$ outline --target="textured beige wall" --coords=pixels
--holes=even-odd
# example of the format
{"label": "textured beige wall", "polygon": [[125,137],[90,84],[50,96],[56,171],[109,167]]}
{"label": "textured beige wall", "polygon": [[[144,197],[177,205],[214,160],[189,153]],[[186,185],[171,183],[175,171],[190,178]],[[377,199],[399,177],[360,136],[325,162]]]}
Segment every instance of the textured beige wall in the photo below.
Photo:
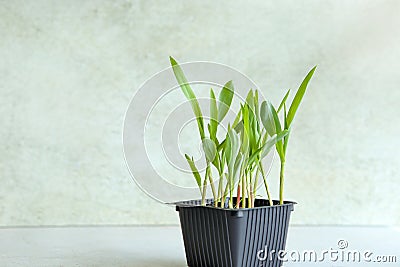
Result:
{"label": "textured beige wall", "polygon": [[[124,112],[135,90],[150,76],[168,65],[168,55],[173,55],[181,61],[210,60],[230,65],[249,75],[276,104],[287,88],[295,88],[308,69],[315,64],[319,66],[295,123],[287,161],[287,197],[299,201],[293,221],[299,224],[400,224],[399,148],[400,58],[400,1],[254,1],[247,3],[240,1],[43,1],[1,1],[0,6],[0,173],[0,225],[127,224],[178,223],[177,216],[173,209],[165,207],[146,197],[130,178],[123,159],[121,139]],[[272,177],[278,174],[274,167]]]}

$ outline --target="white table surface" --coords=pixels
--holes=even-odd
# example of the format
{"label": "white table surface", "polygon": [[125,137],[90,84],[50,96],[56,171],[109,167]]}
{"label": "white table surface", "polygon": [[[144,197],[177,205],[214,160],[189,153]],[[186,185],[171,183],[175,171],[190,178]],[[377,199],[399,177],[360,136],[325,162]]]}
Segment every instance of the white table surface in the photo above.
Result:
{"label": "white table surface", "polygon": [[[124,226],[120,227],[106,226],[104,227],[49,227],[27,228],[0,228],[0,266],[121,266],[144,267],[150,266],[173,267],[186,266],[185,261],[183,243],[179,226],[150,227],[146,226]],[[347,263],[326,261],[322,263],[306,262],[301,263],[287,262],[284,266],[386,266],[400,267],[400,229],[387,227],[337,227],[331,226],[319,227],[291,226],[289,232],[287,251],[296,250],[300,251],[309,250],[323,251],[331,248],[338,249],[337,241],[342,239],[348,241],[348,249],[364,251],[368,249],[376,255],[397,256],[397,263]]]}

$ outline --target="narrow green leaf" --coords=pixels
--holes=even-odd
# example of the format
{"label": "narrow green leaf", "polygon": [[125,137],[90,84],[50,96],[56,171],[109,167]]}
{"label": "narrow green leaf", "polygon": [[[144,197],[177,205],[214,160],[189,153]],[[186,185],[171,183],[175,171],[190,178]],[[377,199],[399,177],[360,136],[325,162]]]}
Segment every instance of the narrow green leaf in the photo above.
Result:
{"label": "narrow green leaf", "polygon": [[[278,115],[273,105],[269,102],[268,101],[268,106],[273,118],[275,124],[276,134],[279,134],[282,130],[282,129]],[[284,159],[285,155],[284,153],[284,149],[282,140],[279,140],[276,144],[276,149],[280,159]]]}
{"label": "narrow green leaf", "polygon": [[241,134],[244,130],[244,126],[243,121],[240,121],[234,128],[234,129],[236,132]]}
{"label": "narrow green leaf", "polygon": [[231,152],[232,148],[231,150],[231,143],[229,133],[229,129],[226,135],[225,139],[223,143],[224,143],[224,148],[223,146],[224,150],[225,160],[229,165],[229,163],[231,160],[231,154],[232,156]]}
{"label": "narrow green leaf", "polygon": [[250,115],[250,123],[252,131],[252,136],[254,140],[253,144],[253,148],[254,150],[257,146],[258,148],[258,142],[260,138],[260,132],[258,123],[255,111],[255,109],[253,109]]}
{"label": "narrow green leaf", "polygon": [[290,89],[289,89],[282,100],[278,108],[277,113],[279,113],[283,106],[285,104],[288,97],[290,93]]}
{"label": "narrow green leaf", "polygon": [[228,132],[229,137],[231,145],[231,162],[235,163],[234,162],[239,152],[240,146],[240,139],[238,134],[232,129],[231,128]]}
{"label": "narrow green leaf", "polygon": [[247,164],[250,165],[251,165],[256,162],[257,159],[262,151],[262,148],[257,148],[259,149],[255,150],[249,158]]}
{"label": "narrow green leaf", "polygon": [[287,136],[289,132],[288,130],[284,130],[279,133],[271,137],[262,147],[261,159],[262,158],[264,158],[271,150],[274,146],[286,136]]}
{"label": "narrow green leaf", "polygon": [[222,151],[224,149],[226,141],[226,139],[224,139],[221,143],[217,145],[217,151]]}
{"label": "narrow green leaf", "polygon": [[186,97],[190,102],[193,111],[196,117],[200,134],[201,139],[205,138],[204,127],[204,123],[202,114],[199,103],[198,102],[195,95],[188,82],[181,68],[174,58],[170,57],[170,60],[173,71],[177,81],[180,86],[182,91]]}
{"label": "narrow green leaf", "polygon": [[213,132],[212,134],[213,130],[211,124],[211,122],[207,124],[207,128],[210,135],[211,140],[212,138]]}
{"label": "narrow green leaf", "polygon": [[237,157],[239,153],[240,147],[240,139],[237,133],[232,129],[228,125],[228,130],[226,138],[225,152],[226,162],[228,169],[228,173],[230,178],[232,178],[234,166]]}
{"label": "narrow green leaf", "polygon": [[283,116],[284,120],[284,129],[288,129],[289,127],[287,121],[287,114],[286,105],[284,102],[284,112]]}
{"label": "narrow green leaf", "polygon": [[213,90],[214,89],[210,89],[210,130],[210,138],[214,140],[216,139],[217,130],[218,124],[218,114],[216,98]]}
{"label": "narrow green leaf", "polygon": [[274,107],[270,102],[268,102],[269,106],[269,110],[271,111],[275,125],[276,133],[282,132],[281,131],[282,127],[281,126],[279,118],[277,112]]}
{"label": "narrow green leaf", "polygon": [[284,128],[288,130],[288,134],[284,137],[283,144],[283,151],[285,155],[286,153],[287,147],[289,139],[290,129],[290,128],[287,123],[287,117],[286,104],[284,104],[284,126],[285,124]]}
{"label": "narrow green leaf", "polygon": [[257,143],[259,138],[259,135],[257,127],[255,115],[254,111],[255,110],[250,107],[249,108],[248,114],[249,128],[249,138],[250,146],[252,150],[256,150],[258,147]]}
{"label": "narrow green leaf", "polygon": [[246,98],[246,102],[250,108],[254,113],[254,103],[253,92],[254,91],[250,90],[247,95]]}
{"label": "narrow green leaf", "polygon": [[233,182],[235,183],[239,178],[241,172],[241,168],[244,157],[239,153],[236,158],[234,165],[233,172],[232,177],[233,175]]}
{"label": "narrow green leaf", "polygon": [[257,134],[259,129],[258,128],[258,114],[259,112],[257,111],[258,107],[258,93],[256,89],[255,93],[253,90],[250,90],[246,98],[246,102],[249,108],[249,115],[248,113],[250,126],[251,127],[253,128],[253,132],[256,137]]}
{"label": "narrow green leaf", "polygon": [[228,81],[224,86],[221,91],[219,95],[218,112],[218,121],[221,122],[226,115],[231,105],[234,93],[234,88],[233,83],[232,81]]}
{"label": "narrow green leaf", "polygon": [[263,133],[262,142],[261,144],[265,144],[266,140],[267,142],[268,137],[268,133],[265,133],[264,135]]}
{"label": "narrow green leaf", "polygon": [[209,162],[213,162],[217,152],[216,146],[214,142],[209,138],[204,138],[202,141],[203,150],[205,153],[206,158]]}
{"label": "narrow green leaf", "polygon": [[253,152],[251,151],[257,149],[257,137],[255,133],[254,122],[254,114],[247,103],[246,102],[242,108],[242,115],[243,113],[242,119],[243,117],[244,131],[246,133],[248,140],[248,145],[249,153]]}
{"label": "narrow green leaf", "polygon": [[218,171],[220,168],[220,161],[218,152],[216,152],[216,155],[213,161],[212,162],[212,163]]}
{"label": "narrow green leaf", "polygon": [[241,151],[244,155],[248,155],[249,153],[249,140],[247,132],[246,132],[243,127],[243,130],[241,132]]}
{"label": "narrow green leaf", "polygon": [[232,125],[232,128],[235,128],[238,123],[240,123],[241,119],[241,114],[242,116],[241,110],[241,108],[238,113],[237,113],[234,121]]}
{"label": "narrow green leaf", "polygon": [[246,104],[241,107],[242,118],[243,120],[244,129],[247,133],[249,136],[250,130],[249,114],[248,105]]}
{"label": "narrow green leaf", "polygon": [[197,168],[194,163],[193,158],[191,158],[186,154],[185,153],[185,157],[191,169],[198,186],[201,190],[202,183],[201,182],[201,178]]}
{"label": "narrow green leaf", "polygon": [[288,112],[287,119],[287,124],[290,126],[293,120],[297,110],[301,102],[306,90],[308,84],[310,80],[313,75],[316,68],[316,66],[313,68],[312,68],[304,79],[296,93],[296,94],[292,102]]}
{"label": "narrow green leaf", "polygon": [[224,171],[225,161],[226,163],[225,151],[225,147],[224,147],[221,152],[220,167],[220,171],[222,172]]}
{"label": "narrow green leaf", "polygon": [[260,112],[259,101],[259,97],[258,90],[255,90],[254,101],[254,105],[256,118],[258,123],[261,123],[260,118]]}

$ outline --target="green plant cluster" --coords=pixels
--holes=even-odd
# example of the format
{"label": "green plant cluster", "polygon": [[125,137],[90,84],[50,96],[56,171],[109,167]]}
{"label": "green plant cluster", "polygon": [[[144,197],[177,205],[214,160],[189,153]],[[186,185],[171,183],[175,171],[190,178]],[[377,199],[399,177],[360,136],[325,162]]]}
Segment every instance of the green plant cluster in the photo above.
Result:
{"label": "green plant cluster", "polygon": [[[219,125],[226,115],[231,105],[234,94],[234,86],[232,81],[227,82],[220,91],[217,99],[214,91],[210,88],[210,117],[206,132],[203,118],[199,103],[182,70],[177,61],[170,56],[170,61],[176,78],[185,96],[189,101],[196,118],[203,149],[205,154],[206,167],[203,179],[194,162],[193,157],[185,156],[199,188],[202,198],[202,205],[205,205],[207,185],[210,183],[215,206],[224,208],[227,197],[229,197],[228,208],[253,208],[259,179],[262,179],[268,196],[269,205],[273,205],[265,171],[261,160],[275,147],[280,160],[280,181],[279,200],[280,204],[284,204],[284,176],[286,152],[293,120],[306,90],[308,84],[316,68],[311,69],[299,87],[288,110],[286,103],[291,90],[288,90],[277,109],[268,101],[259,102],[259,95],[257,90],[249,90],[245,101],[241,104],[240,109],[234,121],[229,125],[224,140],[218,140],[217,135]],[[218,174],[218,188],[214,184],[213,172]],[[279,119],[279,113],[284,113],[280,116],[284,119]]]}

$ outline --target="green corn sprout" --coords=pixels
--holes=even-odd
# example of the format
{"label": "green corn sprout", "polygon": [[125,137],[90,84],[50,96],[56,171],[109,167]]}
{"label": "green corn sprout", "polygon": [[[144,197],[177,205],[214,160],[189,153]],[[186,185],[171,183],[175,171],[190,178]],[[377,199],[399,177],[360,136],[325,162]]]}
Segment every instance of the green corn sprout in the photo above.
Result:
{"label": "green corn sprout", "polygon": [[[302,82],[295,95],[291,104],[288,113],[286,107],[286,101],[290,93],[290,90],[288,90],[281,102],[277,111],[276,111],[274,107],[270,102],[264,101],[261,106],[261,120],[265,128],[270,136],[277,134],[283,131],[287,131],[286,136],[281,140],[276,143],[276,150],[279,156],[280,162],[280,180],[279,201],[282,206],[283,202],[284,180],[284,176],[286,157],[286,152],[289,139],[289,135],[291,130],[291,125],[295,116],[295,115],[304,95],[308,84],[315,71],[316,66],[309,71],[309,72]],[[281,124],[277,113],[283,108],[283,124]]]}
{"label": "green corn sprout", "polygon": [[[234,86],[232,81],[227,82],[220,91],[217,101],[214,90],[210,88],[210,120],[207,126],[208,134],[205,130],[204,119],[198,101],[177,61],[170,56],[170,61],[177,81],[184,95],[190,102],[193,111],[195,115],[207,166],[203,179],[194,163],[193,157],[185,156],[198,186],[202,197],[202,205],[205,205],[207,184],[210,183],[214,200],[214,206],[224,208],[227,197],[229,196],[228,208],[250,208],[254,207],[259,179],[262,178],[268,196],[269,206],[273,204],[265,172],[262,163],[263,158],[275,147],[280,158],[281,165],[280,180],[280,204],[283,204],[283,192],[284,172],[286,149],[292,121],[306,89],[308,83],[315,69],[314,67],[302,82],[287,113],[286,108],[286,101],[291,91],[287,92],[277,111],[270,102],[265,101],[260,104],[257,90],[250,90],[233,123],[228,125],[228,130],[223,140],[218,140],[217,135],[219,125],[225,117],[230,108],[234,94]],[[283,107],[284,113],[284,121],[282,126],[277,114]],[[217,171],[219,183],[215,189],[213,175]],[[234,204],[234,195],[236,191],[236,201]]]}

